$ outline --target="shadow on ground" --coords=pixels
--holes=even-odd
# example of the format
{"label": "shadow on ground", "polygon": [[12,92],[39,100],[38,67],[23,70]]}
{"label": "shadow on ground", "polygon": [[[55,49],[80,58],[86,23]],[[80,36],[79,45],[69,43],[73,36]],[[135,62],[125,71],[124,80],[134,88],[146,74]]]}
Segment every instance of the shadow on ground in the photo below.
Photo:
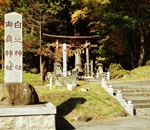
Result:
{"label": "shadow on ground", "polygon": [[76,129],[63,117],[65,116],[71,112],[74,108],[76,108],[77,105],[82,104],[86,101],[85,99],[81,97],[82,98],[71,98],[64,102],[58,106],[57,107],[56,123],[56,130],[72,130]]}

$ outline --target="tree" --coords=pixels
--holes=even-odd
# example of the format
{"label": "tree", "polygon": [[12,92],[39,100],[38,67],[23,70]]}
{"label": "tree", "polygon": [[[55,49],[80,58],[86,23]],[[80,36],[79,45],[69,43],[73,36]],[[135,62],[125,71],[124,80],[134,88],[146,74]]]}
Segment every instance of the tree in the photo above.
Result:
{"label": "tree", "polygon": [[0,0],[0,7],[2,8],[3,7],[7,7],[8,5],[8,0]]}
{"label": "tree", "polygon": [[0,0],[0,63],[3,70],[3,51],[4,47],[3,43],[4,39],[4,13],[6,12],[3,11],[5,7],[6,9],[8,6],[8,0]]}
{"label": "tree", "polygon": [[[149,9],[150,5],[150,2],[146,0],[140,1],[133,0],[133,1],[128,0],[124,1],[123,0],[119,1],[115,0],[117,1],[111,1],[111,5],[109,6],[113,12],[113,13],[117,15],[121,15],[121,23],[120,20],[117,18],[113,19],[115,20],[119,20],[120,25],[119,27],[121,30],[119,31],[123,33],[125,38],[126,38],[126,42],[128,45],[128,50],[129,50],[132,61],[133,68],[137,66],[141,66],[143,63],[145,56],[146,52],[145,50],[148,43],[146,43],[146,39],[149,39],[149,19],[150,13]],[[118,27],[118,25],[117,24],[114,26]],[[116,27],[115,30],[117,29]]]}
{"label": "tree", "polygon": [[[37,45],[41,50],[42,44],[42,25],[43,27],[46,22],[44,21],[48,19],[49,18],[45,15],[44,14],[46,13],[45,6],[43,10],[43,4],[41,4],[38,2],[36,3],[32,3],[29,7],[28,11],[26,12],[29,12],[24,15],[26,15],[26,19],[24,19],[30,22],[24,22],[25,24],[28,28],[29,30],[30,28],[30,33],[35,35],[36,37],[37,35],[37,40],[38,40],[37,44],[39,45]],[[40,68],[41,80],[43,83],[43,77],[44,73],[42,67],[43,69],[42,61],[43,63],[42,59],[42,55],[40,54],[39,53],[40,59]]]}
{"label": "tree", "polygon": [[[85,1],[87,0],[84,1],[85,5],[84,8],[87,8],[88,12],[83,9],[82,9],[81,13],[77,14],[77,16],[79,16],[84,19],[85,19],[85,15],[83,14],[86,14],[86,18],[89,18],[90,22],[91,30],[91,32],[97,33],[103,40],[100,41],[101,44],[109,44],[108,48],[109,47],[113,53],[114,54],[126,56],[128,59],[129,55],[131,60],[132,65],[132,69],[143,64],[145,57],[146,53],[148,53],[147,49],[145,48],[149,48],[149,19],[150,12],[149,10],[150,6],[150,2],[147,0],[140,1],[134,0],[130,1],[130,0],[123,1],[125,0],[104,0],[106,1],[91,0]],[[75,22],[80,20],[76,19],[76,21],[73,19]],[[79,17],[75,17],[73,18],[78,18]]]}

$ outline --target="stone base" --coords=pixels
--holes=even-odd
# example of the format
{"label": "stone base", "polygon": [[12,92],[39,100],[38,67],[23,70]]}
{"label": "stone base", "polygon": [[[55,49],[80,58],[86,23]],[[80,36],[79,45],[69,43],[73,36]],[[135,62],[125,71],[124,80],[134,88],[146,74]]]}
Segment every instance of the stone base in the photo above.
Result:
{"label": "stone base", "polygon": [[49,103],[45,103],[47,104],[29,105],[23,106],[5,107],[0,107],[0,130],[56,130],[55,123],[56,108],[53,104]]}
{"label": "stone base", "polygon": [[39,99],[37,94],[33,86],[29,84],[23,83],[2,83],[4,84],[0,84],[0,106],[11,106],[24,105],[37,104],[39,103]]}
{"label": "stone base", "polygon": [[76,76],[69,76],[65,77],[61,76],[55,76],[54,79],[55,84],[58,86],[65,86],[66,87],[71,84],[72,86],[76,86],[76,82],[77,82]]}

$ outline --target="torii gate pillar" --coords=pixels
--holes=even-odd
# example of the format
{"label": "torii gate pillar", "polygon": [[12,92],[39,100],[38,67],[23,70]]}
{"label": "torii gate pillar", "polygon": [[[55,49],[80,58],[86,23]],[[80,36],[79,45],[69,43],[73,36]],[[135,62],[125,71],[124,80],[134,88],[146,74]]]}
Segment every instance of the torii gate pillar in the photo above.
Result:
{"label": "torii gate pillar", "polygon": [[66,43],[63,43],[63,76],[66,77],[67,75],[67,63],[66,50]]}
{"label": "torii gate pillar", "polygon": [[[89,77],[89,70],[90,72],[89,67],[89,47],[86,47],[86,61],[87,71],[87,75],[85,76]],[[86,42],[87,44],[87,41]]]}

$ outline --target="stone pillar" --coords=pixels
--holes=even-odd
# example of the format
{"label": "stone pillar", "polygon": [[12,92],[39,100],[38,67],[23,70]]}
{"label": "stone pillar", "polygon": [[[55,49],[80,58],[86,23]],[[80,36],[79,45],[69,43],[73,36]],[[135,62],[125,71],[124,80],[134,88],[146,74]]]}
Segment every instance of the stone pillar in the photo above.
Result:
{"label": "stone pillar", "polygon": [[5,28],[5,43],[4,41],[5,47],[4,53],[5,59],[5,63],[4,67],[5,71],[4,82],[8,83],[11,82],[17,82],[22,83],[22,69],[23,71],[22,62],[23,62],[22,59],[23,52],[22,49],[22,15],[15,12],[13,12],[11,13],[5,14],[5,24],[4,22]]}
{"label": "stone pillar", "polygon": [[93,59],[91,60],[90,61],[91,73],[91,77],[93,77]]}
{"label": "stone pillar", "polygon": [[89,77],[89,49],[90,48],[86,47],[86,59],[87,71],[87,77]]}
{"label": "stone pillar", "polygon": [[107,72],[107,80],[110,80],[110,72]]}
{"label": "stone pillar", "polygon": [[116,96],[118,99],[122,99],[122,95],[121,90],[118,90]]}
{"label": "stone pillar", "polygon": [[67,75],[67,63],[66,50],[66,43],[63,43],[63,76],[66,77]]}

